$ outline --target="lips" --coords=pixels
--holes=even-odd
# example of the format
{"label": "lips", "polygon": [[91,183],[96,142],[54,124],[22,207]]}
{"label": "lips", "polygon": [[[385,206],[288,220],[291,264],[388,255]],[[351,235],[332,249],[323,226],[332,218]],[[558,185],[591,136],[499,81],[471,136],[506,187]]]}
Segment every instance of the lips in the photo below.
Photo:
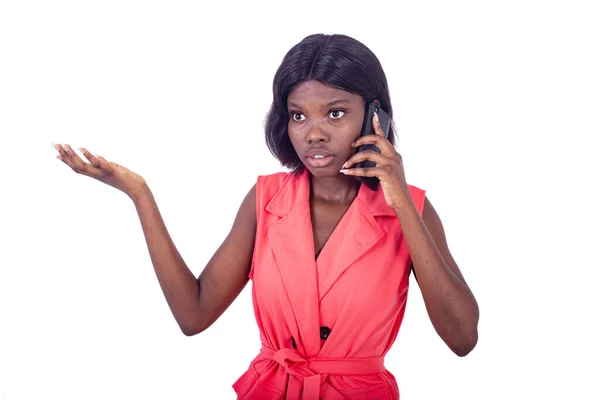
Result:
{"label": "lips", "polygon": [[315,158],[332,157],[333,155],[334,154],[324,149],[312,149],[305,153],[305,157],[311,158]]}
{"label": "lips", "polygon": [[327,166],[332,163],[334,158],[334,154],[324,149],[312,149],[305,153],[305,158],[307,159],[307,163],[316,168],[323,167]]}

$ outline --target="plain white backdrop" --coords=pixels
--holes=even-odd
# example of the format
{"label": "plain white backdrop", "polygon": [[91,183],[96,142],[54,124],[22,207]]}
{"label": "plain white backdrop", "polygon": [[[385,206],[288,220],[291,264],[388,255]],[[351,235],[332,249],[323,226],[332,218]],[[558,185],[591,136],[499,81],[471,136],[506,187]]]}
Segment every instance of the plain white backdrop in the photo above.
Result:
{"label": "plain white backdrop", "polygon": [[265,146],[262,124],[272,98],[272,78],[287,50],[311,33],[344,33],[361,41],[377,55],[387,73],[408,183],[423,188],[442,218],[451,250],[480,304],[479,344],[465,359],[455,356],[434,332],[413,277],[404,322],[385,364],[398,380],[402,399],[599,399],[598,294],[598,173],[597,138],[600,133],[600,15],[597,1],[516,1],[488,2],[460,0],[407,2],[304,2],[8,1],[0,2],[0,135],[4,147],[0,159],[0,399],[235,399],[232,386],[261,348],[251,302],[251,283],[212,328],[195,337],[184,337],[173,318],[155,277],[135,208],[127,196],[90,178],[79,176],[56,158],[50,142],[82,146],[141,174],[150,185],[173,240],[193,273],[197,276],[229,231],[239,204],[258,176],[283,170]]}

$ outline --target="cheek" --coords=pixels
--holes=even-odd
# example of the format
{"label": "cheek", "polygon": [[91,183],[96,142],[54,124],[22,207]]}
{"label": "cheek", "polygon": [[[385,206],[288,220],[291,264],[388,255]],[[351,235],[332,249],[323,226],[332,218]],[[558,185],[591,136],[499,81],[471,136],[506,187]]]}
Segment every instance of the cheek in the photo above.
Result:
{"label": "cheek", "polygon": [[301,140],[301,134],[297,127],[292,127],[291,123],[288,124],[288,128],[287,130],[290,141],[295,148],[297,145]]}
{"label": "cheek", "polygon": [[297,137],[297,133],[295,129],[293,128],[291,123],[288,123],[287,128],[288,135],[292,140],[296,135]]}
{"label": "cheek", "polygon": [[359,137],[362,126],[362,120],[360,121],[353,120],[348,122],[348,123],[343,125],[339,131],[339,136],[341,140],[351,143]]}

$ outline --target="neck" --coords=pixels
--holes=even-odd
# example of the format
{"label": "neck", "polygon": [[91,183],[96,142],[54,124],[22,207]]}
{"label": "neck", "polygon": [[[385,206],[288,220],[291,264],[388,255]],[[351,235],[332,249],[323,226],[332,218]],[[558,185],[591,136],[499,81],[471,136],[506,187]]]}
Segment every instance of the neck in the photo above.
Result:
{"label": "neck", "polygon": [[310,174],[310,180],[311,192],[310,196],[311,200],[321,200],[334,203],[350,203],[357,195],[360,188],[360,183],[355,178],[342,175],[335,177],[316,177]]}

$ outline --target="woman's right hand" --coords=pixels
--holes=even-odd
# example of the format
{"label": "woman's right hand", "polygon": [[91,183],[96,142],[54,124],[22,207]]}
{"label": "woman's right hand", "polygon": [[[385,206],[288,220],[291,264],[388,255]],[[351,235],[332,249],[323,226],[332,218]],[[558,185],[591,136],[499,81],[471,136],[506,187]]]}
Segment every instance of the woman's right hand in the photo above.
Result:
{"label": "woman's right hand", "polygon": [[61,153],[56,157],[67,165],[77,173],[94,178],[125,193],[133,200],[138,196],[150,190],[145,181],[141,176],[118,164],[108,161],[100,156],[95,156],[84,148],[79,149],[85,157],[89,160],[89,164],[85,162],[73,151],[69,145],[53,144],[53,147]]}

